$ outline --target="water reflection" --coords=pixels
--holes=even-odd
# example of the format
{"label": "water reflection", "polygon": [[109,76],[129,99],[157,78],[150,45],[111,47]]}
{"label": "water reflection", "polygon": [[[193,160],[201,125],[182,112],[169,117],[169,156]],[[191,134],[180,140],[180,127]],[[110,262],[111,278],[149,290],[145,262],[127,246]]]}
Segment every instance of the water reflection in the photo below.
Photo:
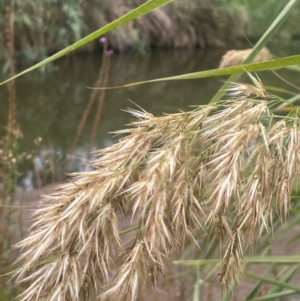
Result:
{"label": "water reflection", "polygon": [[[41,176],[42,183],[55,179],[55,181],[59,181],[63,162],[70,149],[76,133],[76,129],[82,114],[89,100],[91,91],[85,87],[93,86],[97,79],[101,65],[101,54],[74,56],[62,59],[55,63],[51,74],[43,75],[37,70],[17,80],[17,117],[24,136],[20,143],[21,151],[30,152],[34,147],[33,141],[37,137],[43,137],[38,156],[41,165],[40,170],[41,175],[47,169],[45,161],[46,153],[52,153],[52,158],[55,168],[54,175]],[[180,109],[185,110],[191,105],[206,104],[222,84],[222,78],[211,78],[206,79],[156,83],[123,89],[107,90],[97,137],[93,149],[105,147],[119,139],[107,133],[121,129],[132,120],[131,116],[122,110],[134,106],[129,99],[146,110],[156,115],[164,113],[176,112]],[[108,86],[113,86],[131,82],[216,68],[224,51],[202,51],[198,50],[166,51],[159,50],[142,56],[134,53],[122,54],[115,54],[110,57],[111,63]],[[77,148],[72,157],[69,167],[69,171],[82,170],[86,168],[85,160],[95,113],[96,103],[87,122]],[[266,85],[274,85],[287,86],[272,74],[268,72],[260,75]],[[2,134],[6,120],[7,104],[3,100],[0,105],[1,127]],[[32,173],[27,173],[34,168],[31,160],[25,160],[20,164],[23,172],[33,178]],[[287,79],[295,83],[295,74],[287,70],[280,73]],[[0,89],[0,100],[8,99],[6,89]]]}

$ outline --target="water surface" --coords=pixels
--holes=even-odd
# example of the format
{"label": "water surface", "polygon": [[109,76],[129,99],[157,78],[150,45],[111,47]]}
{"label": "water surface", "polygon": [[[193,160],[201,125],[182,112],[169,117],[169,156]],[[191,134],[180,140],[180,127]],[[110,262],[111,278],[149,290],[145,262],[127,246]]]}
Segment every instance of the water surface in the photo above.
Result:
{"label": "water surface", "polygon": [[[31,152],[35,149],[33,140],[41,136],[43,140],[38,150],[37,163],[41,171],[45,169],[50,159],[55,163],[56,177],[59,181],[59,176],[64,160],[69,153],[76,133],[77,126],[88,103],[92,92],[86,86],[94,86],[98,78],[102,63],[102,57],[100,53],[62,58],[52,65],[52,71],[43,74],[39,71],[35,71],[18,79],[16,83],[17,87],[17,119],[24,136],[20,143],[21,152]],[[132,101],[147,111],[157,116],[163,113],[179,112],[177,110],[187,110],[189,106],[207,103],[222,84],[225,78],[211,78],[207,79],[163,82],[133,87],[107,91],[97,135],[93,149],[101,148],[115,142],[118,138],[108,133],[121,129],[134,119],[124,111],[127,107],[136,108]],[[220,50],[159,50],[143,55],[134,53],[114,54],[110,57],[110,67],[107,86],[114,86],[132,82],[216,68],[224,51]],[[69,166],[69,171],[82,170],[85,166],[84,161],[86,157],[97,104],[95,103],[89,116],[81,138]],[[0,89],[0,100],[1,134],[3,135],[7,109],[7,93],[6,89]],[[272,72],[263,72],[259,74],[265,85],[270,85],[288,88],[288,84],[282,83]],[[298,86],[298,74],[287,70],[282,70],[280,74]],[[20,164],[23,174],[33,169],[31,160],[23,160]],[[284,55],[296,54],[296,50],[292,47]]]}

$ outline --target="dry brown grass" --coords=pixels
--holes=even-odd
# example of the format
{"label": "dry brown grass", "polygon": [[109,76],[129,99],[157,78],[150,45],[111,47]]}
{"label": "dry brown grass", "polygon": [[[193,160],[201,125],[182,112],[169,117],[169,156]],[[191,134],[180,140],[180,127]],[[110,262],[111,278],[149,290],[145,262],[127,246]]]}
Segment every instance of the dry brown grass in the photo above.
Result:
{"label": "dry brown grass", "polygon": [[[92,163],[94,171],[75,174],[69,183],[62,185],[56,193],[45,197],[45,205],[34,212],[34,223],[27,238],[16,245],[22,251],[18,261],[17,282],[27,286],[21,297],[21,301],[42,300],[94,300],[96,295],[108,296],[117,294],[122,299],[129,298],[135,300],[146,283],[154,283],[167,269],[173,250],[181,250],[188,240],[194,239],[194,233],[200,228],[212,233],[219,244],[223,265],[220,275],[221,286],[225,289],[236,279],[242,267],[244,253],[265,231],[272,232],[272,214],[275,209],[283,221],[289,210],[291,190],[295,179],[299,176],[299,119],[281,119],[271,123],[272,115],[266,100],[259,100],[249,96],[260,96],[264,88],[253,77],[255,85],[250,92],[241,89],[239,101],[225,101],[216,105],[200,106],[191,111],[157,117],[143,111],[129,110],[139,120],[132,123],[132,127],[118,133],[128,135],[115,145],[99,151],[99,158]],[[122,243],[118,220],[122,213],[136,221],[134,227],[135,235],[131,245]]]}

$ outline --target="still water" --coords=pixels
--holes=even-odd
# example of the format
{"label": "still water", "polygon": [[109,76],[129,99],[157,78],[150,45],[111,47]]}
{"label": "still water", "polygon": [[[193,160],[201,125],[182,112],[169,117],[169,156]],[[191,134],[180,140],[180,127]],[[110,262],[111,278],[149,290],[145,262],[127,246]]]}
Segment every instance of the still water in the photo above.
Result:
{"label": "still water", "polygon": [[[23,134],[20,144],[20,151],[30,153],[35,152],[35,164],[42,173],[52,161],[52,180],[59,181],[61,172],[75,137],[78,124],[89,101],[92,91],[86,86],[94,86],[98,78],[102,63],[102,54],[85,55],[73,56],[61,59],[53,64],[50,71],[43,73],[36,71],[22,77],[16,81],[17,91],[17,120]],[[176,112],[180,110],[187,110],[189,106],[207,103],[222,84],[225,78],[208,78],[210,79],[175,81],[149,84],[133,87],[106,91],[104,103],[96,139],[93,146],[94,150],[110,145],[120,139],[108,133],[121,129],[134,119],[124,111],[127,107],[136,108],[133,102],[147,111],[157,116],[166,113]],[[176,50],[158,50],[144,55],[134,53],[114,54],[109,58],[110,62],[108,86],[115,86],[137,81],[181,74],[216,68],[225,50]],[[68,169],[69,171],[82,170],[86,167],[85,162],[98,99],[97,98],[88,117],[80,140],[72,156]],[[0,111],[1,135],[3,135],[7,116],[7,90],[2,88],[0,92]],[[283,82],[270,72],[263,72],[259,74],[265,85],[279,86],[291,90],[288,85]],[[280,74],[289,81],[299,86],[298,73],[281,69]],[[21,160],[20,167],[23,175],[33,174],[33,165],[32,160]],[[290,50],[280,56],[296,54],[296,47],[290,47]],[[37,150],[33,141],[38,137],[42,137],[42,141]]]}

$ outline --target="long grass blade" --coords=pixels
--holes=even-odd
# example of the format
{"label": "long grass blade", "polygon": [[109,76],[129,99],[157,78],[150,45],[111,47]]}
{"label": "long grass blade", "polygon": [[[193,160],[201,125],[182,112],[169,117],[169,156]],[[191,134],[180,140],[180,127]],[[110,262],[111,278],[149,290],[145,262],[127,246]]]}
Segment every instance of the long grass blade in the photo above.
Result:
{"label": "long grass blade", "polygon": [[[300,256],[255,256],[251,257],[245,257],[243,261],[247,264],[270,264],[274,263],[279,264],[299,264],[300,262]],[[219,259],[199,259],[197,260],[181,260],[173,261],[174,266],[175,265],[197,266],[199,266],[209,264],[214,264],[220,261]]]}
{"label": "long grass blade", "polygon": [[[279,280],[281,282],[288,283],[299,269],[299,262],[298,264],[290,268]],[[270,294],[274,294],[279,292],[283,289],[280,287],[274,287],[270,292]]]}
{"label": "long grass blade", "polygon": [[148,80],[130,83],[118,86],[110,87],[88,87],[92,89],[107,90],[123,88],[131,87],[146,84],[166,81],[187,80],[191,80],[212,77],[224,76],[234,74],[249,72],[253,72],[267,70],[279,69],[288,66],[292,66],[300,64],[300,55],[294,55],[296,56],[291,56],[274,60],[266,61],[267,62],[252,63],[243,65],[228,67],[221,69],[214,69],[196,72],[167,77]]}
{"label": "long grass blade", "polygon": [[200,301],[200,287],[201,271],[201,267],[198,267],[196,270],[196,275],[194,285],[193,299],[191,300],[196,301]]}
{"label": "long grass blade", "polygon": [[[297,225],[299,224],[300,220],[300,216],[298,216],[292,220],[288,222],[287,227],[285,227],[279,231],[274,230],[276,234],[273,240],[273,244],[281,239],[290,231]],[[251,300],[255,295],[263,283],[263,282],[264,281],[260,280],[253,286],[252,286],[251,290],[245,299],[246,300]],[[272,247],[272,245],[268,245],[264,250],[258,248],[256,251],[257,253],[262,254]],[[267,269],[264,271],[263,275],[267,275],[272,269],[275,265],[275,262],[274,264],[269,265]],[[284,280],[281,279],[280,282],[282,282],[286,283],[288,279],[286,276]],[[295,271],[296,270],[293,266],[293,270]]]}
{"label": "long grass blade", "polygon": [[281,288],[287,288],[292,289],[299,292],[300,294],[300,288],[289,284],[283,281],[280,281],[276,280],[266,277],[260,276],[260,275],[247,272],[244,272],[243,275],[253,279],[263,281],[263,282],[272,284]]}
{"label": "long grass blade", "polygon": [[298,292],[294,290],[288,290],[278,293],[271,294],[264,296],[248,300],[251,301],[265,301],[270,300],[274,301],[275,300],[279,300],[276,298],[279,298],[294,295],[298,294]]}
{"label": "long grass blade", "polygon": [[164,5],[174,0],[150,0],[145,3],[121,17],[114,21],[97,30],[92,33],[60,51],[46,59],[25,70],[6,80],[0,83],[2,85],[14,79],[34,70],[43,66],[80,48],[99,37],[116,28],[153,10]]}

